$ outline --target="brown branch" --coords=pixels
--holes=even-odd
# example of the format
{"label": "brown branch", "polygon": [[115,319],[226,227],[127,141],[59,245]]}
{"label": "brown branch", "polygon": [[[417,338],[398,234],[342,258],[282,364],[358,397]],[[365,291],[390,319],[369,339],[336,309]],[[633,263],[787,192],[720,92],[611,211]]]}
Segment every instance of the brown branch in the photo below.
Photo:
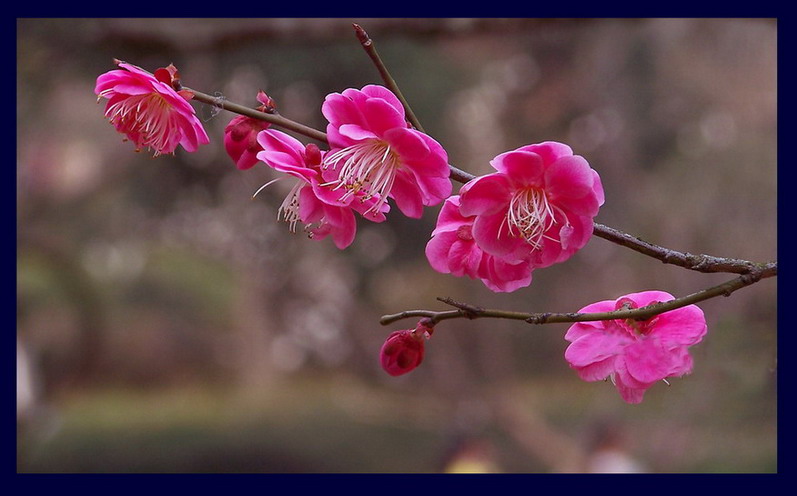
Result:
{"label": "brown branch", "polygon": [[[619,230],[595,222],[593,235],[659,260],[667,264],[672,264],[691,270],[707,273],[724,272],[742,274],[750,273],[759,270],[767,270],[776,266],[776,262],[759,263],[739,259],[718,257],[704,254],[697,255],[670,249],[651,243]],[[219,108],[250,117],[268,122],[324,143],[328,143],[326,133],[288,119],[278,114],[266,113],[191,89],[182,87],[192,93],[197,101]],[[476,177],[449,164],[452,179],[464,184]]]}
{"label": "brown branch", "polygon": [[323,132],[286,118],[278,114],[265,113],[236,103],[230,102],[225,99],[209,95],[187,87],[182,88],[193,93],[195,100],[209,105],[256,119],[265,121],[292,131],[324,143],[328,142],[326,134]]}
{"label": "brown branch", "polygon": [[443,302],[458,309],[457,310],[440,312],[427,310],[410,310],[383,316],[380,320],[381,325],[387,325],[402,319],[422,317],[431,319],[433,323],[455,318],[499,318],[525,321],[531,324],[568,323],[591,321],[625,319],[645,320],[659,314],[719,296],[728,296],[737,290],[755,283],[765,278],[777,276],[777,264],[773,263],[764,268],[758,268],[729,281],[683,297],[634,309],[624,309],[607,312],[583,313],[572,312],[568,313],[531,313],[486,309],[468,304],[457,302],[449,298],[437,298]]}
{"label": "brown branch", "polygon": [[[415,129],[425,133],[425,132],[420,122],[404,97],[398,86],[379,56],[373,41],[362,27],[356,24],[353,24],[358,40],[374,64],[387,88],[395,94],[403,106],[408,119]],[[459,169],[450,164],[448,165],[451,171],[450,178],[464,184],[475,178],[475,176]]]}
{"label": "brown branch", "polygon": [[776,262],[760,263],[737,259],[717,257],[703,254],[698,255],[676,251],[653,244],[621,231],[595,222],[593,234],[619,245],[623,246],[666,263],[676,265],[691,270],[707,273],[725,272],[743,274],[751,273],[757,270],[766,271],[776,266]]}

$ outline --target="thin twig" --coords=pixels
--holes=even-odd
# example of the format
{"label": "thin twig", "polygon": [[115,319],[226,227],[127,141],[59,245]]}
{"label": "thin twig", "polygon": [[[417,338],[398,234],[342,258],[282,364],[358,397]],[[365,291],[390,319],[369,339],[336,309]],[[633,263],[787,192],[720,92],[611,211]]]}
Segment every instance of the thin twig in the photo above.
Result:
{"label": "thin twig", "polygon": [[373,41],[362,27],[353,23],[353,27],[360,43],[367,54],[370,57],[381,76],[387,88],[391,90],[397,97],[404,107],[409,122],[419,131],[425,132],[422,126],[404,97],[398,86],[381,59],[374,45]]}
{"label": "thin twig", "polygon": [[673,264],[691,270],[707,273],[724,272],[742,274],[750,273],[759,270],[767,270],[776,265],[776,262],[758,263],[739,259],[727,258],[722,258],[704,254],[697,255],[669,249],[650,243],[639,238],[618,230],[598,223],[594,223],[594,235],[659,260],[666,264]]}
{"label": "thin twig", "polygon": [[263,112],[216,97],[189,88],[183,87],[183,89],[190,91],[196,100],[209,105],[256,119],[262,120],[296,132],[300,134],[324,143],[328,143],[327,135],[323,132],[286,118],[278,114],[271,114]]}
{"label": "thin twig", "polygon": [[569,323],[588,321],[626,319],[645,320],[659,314],[719,296],[728,296],[737,290],[755,283],[762,279],[777,276],[777,264],[773,263],[765,269],[757,269],[726,282],[689,295],[665,302],[634,309],[624,309],[608,312],[584,313],[529,313],[480,308],[469,304],[457,302],[449,298],[437,298],[441,301],[457,308],[457,310],[440,312],[428,310],[410,310],[381,317],[380,321],[381,325],[388,325],[402,319],[422,317],[429,318],[435,323],[445,320],[457,318],[496,318],[522,320],[530,324]]}
{"label": "thin twig", "polygon": [[[669,249],[646,241],[625,232],[594,222],[594,235],[659,260],[664,263],[676,265],[691,270],[707,273],[725,272],[743,274],[759,269],[764,270],[769,268],[776,262],[758,263],[739,259],[718,257],[704,254],[696,255]],[[188,88],[183,88],[193,93],[196,100],[209,105],[277,125],[324,143],[328,143],[326,134],[320,131],[286,118],[278,114],[269,114]],[[452,179],[464,184],[476,177],[449,164]]]}
{"label": "thin twig", "polygon": [[[353,24],[358,39],[363,48],[374,64],[387,88],[396,95],[404,108],[407,118],[414,128],[421,132],[425,132],[419,120],[406,100],[397,84],[384,64],[379,56],[373,41],[362,27],[357,24]],[[475,178],[475,176],[457,168],[449,163],[452,179],[464,184]]]}

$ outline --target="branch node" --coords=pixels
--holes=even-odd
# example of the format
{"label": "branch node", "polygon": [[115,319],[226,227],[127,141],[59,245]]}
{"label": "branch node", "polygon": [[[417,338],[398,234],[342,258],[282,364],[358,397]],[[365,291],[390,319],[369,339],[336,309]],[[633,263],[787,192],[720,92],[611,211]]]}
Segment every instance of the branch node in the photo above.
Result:
{"label": "branch node", "polygon": [[534,314],[524,320],[528,323],[533,324],[545,324],[552,314],[549,312]]}
{"label": "branch node", "polygon": [[464,303],[458,302],[448,297],[438,297],[437,299],[442,302],[457,308],[463,312],[463,316],[471,320],[478,318],[484,311],[482,308]]}
{"label": "branch node", "polygon": [[372,41],[365,30],[359,25],[355,23],[351,24],[355,30],[356,34],[359,41],[364,47],[369,47],[372,43]]}

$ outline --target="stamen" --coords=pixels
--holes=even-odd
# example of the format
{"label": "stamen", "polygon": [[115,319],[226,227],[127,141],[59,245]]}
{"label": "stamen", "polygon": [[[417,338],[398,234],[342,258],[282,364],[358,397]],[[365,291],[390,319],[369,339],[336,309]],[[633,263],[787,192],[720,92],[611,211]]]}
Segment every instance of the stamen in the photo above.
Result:
{"label": "stamen", "polygon": [[327,156],[322,163],[322,169],[338,170],[338,179],[320,185],[331,187],[333,191],[343,188],[345,191],[338,200],[345,201],[359,194],[361,203],[373,198],[377,199],[373,206],[368,209],[366,213],[377,212],[381,210],[382,205],[386,202],[394,183],[396,173],[400,167],[400,161],[387,143],[377,139],[372,139],[337,151]]}
{"label": "stamen", "polygon": [[278,177],[278,178],[272,180],[268,182],[263,185],[252,195],[252,199],[253,199],[264,189],[268,186],[283,178],[282,177]]}
{"label": "stamen", "polygon": [[[108,107],[105,112],[105,116],[116,126],[124,129],[126,133],[135,137],[136,147],[146,147],[155,150],[155,156],[159,155],[161,150],[167,149],[170,136],[170,131],[177,128],[175,115],[170,111],[170,105],[162,96],[155,94],[147,94],[128,97]],[[103,97],[108,91],[99,94]]]}
{"label": "stamen", "polygon": [[567,218],[559,208],[550,204],[544,191],[537,188],[527,188],[518,191],[512,196],[506,217],[499,228],[499,237],[506,225],[509,235],[523,238],[535,249],[540,249],[543,239],[556,240],[545,233],[558,222],[555,217],[555,211],[559,212],[562,219],[569,225]]}
{"label": "stamen", "polygon": [[296,224],[300,221],[299,208],[299,191],[307,184],[300,180],[291,190],[278,209],[277,218],[279,221],[281,216],[285,222],[288,222],[290,231],[296,233]]}

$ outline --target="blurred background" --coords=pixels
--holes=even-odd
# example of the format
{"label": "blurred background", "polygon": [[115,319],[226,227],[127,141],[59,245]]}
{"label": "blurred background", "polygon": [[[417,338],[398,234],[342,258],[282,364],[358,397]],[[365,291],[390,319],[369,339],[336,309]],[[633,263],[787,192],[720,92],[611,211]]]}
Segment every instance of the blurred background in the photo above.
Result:
{"label": "blurred background", "polygon": [[726,297],[702,302],[710,333],[693,349],[694,373],[651,388],[640,405],[625,405],[610,382],[583,383],[564,361],[566,324],[537,326],[503,320],[445,321],[427,344],[425,363],[408,375],[392,378],[379,367],[379,349],[390,331],[415,326],[412,319],[381,327],[379,316],[409,309],[447,310],[437,296],[505,310],[565,312],[631,292],[657,288],[681,296],[729,280],[732,275],[698,273],[666,265],[596,237],[568,262],[535,272],[533,285],[511,294],[493,294],[478,281],[435,273],[423,253],[440,207],[429,208],[421,220],[404,219],[396,209],[382,225],[359,222],[356,242],[345,251],[291,232],[275,217],[286,192],[278,182],[252,198],[254,191],[276,176],[265,166],[239,172],[223,150],[223,128],[235,114],[193,103],[212,141],[198,151],[154,158],[123,140],[106,121],[93,91],[96,77],[113,68],[114,57],[153,71],[174,62],[186,86],[255,108],[260,88],[275,99],[281,115],[324,130],[320,106],[326,94],[382,81],[354,35],[351,22],[363,25],[428,133],[444,145],[453,165],[476,174],[489,173],[489,160],[501,152],[548,139],[566,142],[601,174],[608,200],[595,220],[672,249],[764,262],[776,259],[777,23],[769,19],[18,19],[17,24],[17,465],[18,472],[578,472],[601,471],[686,472],[775,472],[777,468],[777,279],[767,279]]}

